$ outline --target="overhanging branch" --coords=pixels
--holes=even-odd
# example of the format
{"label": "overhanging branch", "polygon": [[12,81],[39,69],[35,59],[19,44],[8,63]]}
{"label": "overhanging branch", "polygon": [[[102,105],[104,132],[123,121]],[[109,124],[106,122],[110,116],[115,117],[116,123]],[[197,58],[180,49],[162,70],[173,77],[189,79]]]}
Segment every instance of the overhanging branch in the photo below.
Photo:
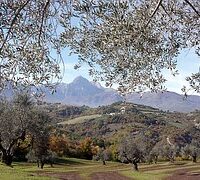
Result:
{"label": "overhanging branch", "polygon": [[12,29],[12,28],[16,21],[18,16],[19,16],[20,13],[28,3],[30,0],[27,0],[17,11],[15,14],[14,18],[12,19],[11,24],[8,31],[4,41],[3,42],[0,48],[0,55],[1,53],[1,52],[5,44],[8,39],[10,33]]}
{"label": "overhanging branch", "polygon": [[156,6],[156,7],[150,17],[145,27],[147,27],[151,21],[151,20],[158,10],[162,3],[162,0],[159,0],[159,1]]}
{"label": "overhanging branch", "polygon": [[185,1],[195,12],[198,16],[200,16],[200,12],[197,11],[195,7],[191,4],[189,0],[185,0]]}
{"label": "overhanging branch", "polygon": [[166,14],[170,17],[170,15],[167,11],[163,5],[162,3],[161,6]]}
{"label": "overhanging branch", "polygon": [[44,8],[42,15],[41,26],[40,25],[39,39],[39,45],[40,43],[42,32],[43,26],[45,14],[48,6],[50,2],[50,0],[48,0],[45,5]]}

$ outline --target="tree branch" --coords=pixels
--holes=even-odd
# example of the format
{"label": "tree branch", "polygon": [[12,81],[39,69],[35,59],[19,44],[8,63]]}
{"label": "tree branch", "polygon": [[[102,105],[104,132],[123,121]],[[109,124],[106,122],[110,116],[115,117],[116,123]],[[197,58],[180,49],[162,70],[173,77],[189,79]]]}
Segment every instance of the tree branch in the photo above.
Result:
{"label": "tree branch", "polygon": [[159,1],[156,6],[156,7],[150,17],[150,18],[147,23],[145,27],[147,27],[149,24],[151,20],[158,10],[162,3],[162,0],[159,0]]}
{"label": "tree branch", "polygon": [[0,55],[1,53],[1,52],[5,44],[8,39],[10,33],[14,24],[17,19],[17,18],[20,13],[28,3],[30,0],[27,0],[17,11],[15,14],[14,18],[12,19],[11,24],[8,31],[4,41],[3,42],[0,48]]}
{"label": "tree branch", "polygon": [[15,144],[16,144],[18,140],[20,140],[24,141],[26,133],[25,130],[21,133],[21,135],[14,139],[12,141],[9,146],[8,151],[9,153],[11,149]]}
{"label": "tree branch", "polygon": [[40,45],[40,41],[42,33],[43,26],[45,14],[48,6],[50,2],[50,0],[48,0],[45,5],[44,8],[42,15],[42,19],[40,28],[39,37],[39,43]]}
{"label": "tree branch", "polygon": [[30,145],[32,144],[28,144],[28,145],[22,148],[22,147],[19,146],[21,145],[16,146],[22,150],[24,150],[32,146]]}
{"label": "tree branch", "polygon": [[6,149],[3,147],[1,143],[2,141],[1,136],[0,138],[0,151],[3,151],[1,152],[6,153]]}
{"label": "tree branch", "polygon": [[159,5],[161,6],[166,14],[171,18],[169,13],[168,13],[163,5],[164,4]]}
{"label": "tree branch", "polygon": [[189,0],[185,0],[186,3],[196,12],[199,17],[200,15],[200,14],[196,9],[190,2]]}

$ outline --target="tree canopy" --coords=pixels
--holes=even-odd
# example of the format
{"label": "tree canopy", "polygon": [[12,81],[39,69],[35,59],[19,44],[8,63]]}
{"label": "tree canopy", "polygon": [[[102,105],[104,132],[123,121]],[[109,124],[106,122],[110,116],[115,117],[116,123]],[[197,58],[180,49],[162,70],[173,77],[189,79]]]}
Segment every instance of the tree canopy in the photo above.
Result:
{"label": "tree canopy", "polygon": [[[105,80],[108,86],[117,83],[120,85],[119,90],[123,92],[142,91],[147,88],[153,91],[166,89],[163,85],[166,80],[163,75],[163,69],[170,69],[175,76],[177,74],[176,63],[176,58],[183,49],[188,48],[192,48],[196,50],[196,54],[200,57],[200,38],[199,34],[200,30],[200,2],[196,0],[191,1],[187,0],[178,1],[174,0],[140,0],[136,1],[130,0],[111,1],[105,0],[76,0],[72,1],[62,0],[57,0],[35,1],[25,0],[21,1],[17,0],[12,2],[5,0],[1,2],[0,15],[1,21],[0,28],[0,58],[1,62],[0,67],[1,83],[11,79],[16,82],[22,81],[23,83],[36,85],[42,83],[48,84],[53,79],[61,79],[60,59],[62,61],[61,52],[62,48],[69,47],[71,51],[79,56],[79,62],[74,68],[80,67],[82,63],[87,63],[90,67],[89,73],[97,80]],[[200,72],[194,72],[187,80],[196,92],[200,92]]]}
{"label": "tree canopy", "polygon": [[56,1],[46,1],[16,0],[12,1],[6,0],[0,1],[0,84],[1,88],[4,88],[7,81],[8,81],[25,85],[29,85],[48,84],[61,79],[61,74],[60,63],[62,62],[59,42],[58,29],[58,21],[59,15],[58,11],[59,7],[62,3],[57,4]]}
{"label": "tree canopy", "polygon": [[30,115],[30,111],[32,107],[33,103],[31,99],[28,95],[18,95],[13,102],[9,102],[4,100],[0,100],[0,150],[2,153],[2,161],[8,165],[11,165],[13,158],[14,151],[15,151],[25,139],[28,132],[30,128],[29,125],[32,120]]}

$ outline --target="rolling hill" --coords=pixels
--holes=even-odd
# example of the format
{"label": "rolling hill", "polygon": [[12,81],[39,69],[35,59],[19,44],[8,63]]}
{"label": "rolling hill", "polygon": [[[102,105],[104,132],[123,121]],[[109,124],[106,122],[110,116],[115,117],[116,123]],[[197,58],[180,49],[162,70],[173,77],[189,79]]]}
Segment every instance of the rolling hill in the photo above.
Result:
{"label": "rolling hill", "polygon": [[131,134],[134,136],[140,133],[146,133],[150,131],[153,131],[159,134],[160,138],[164,140],[166,137],[170,137],[170,140],[181,142],[187,140],[190,136],[189,130],[194,129],[195,125],[199,127],[199,121],[200,115],[199,111],[191,113],[165,112],[158,109],[147,106],[123,102],[118,102],[111,105],[88,109],[87,112],[88,114],[83,113],[77,116],[73,117],[67,117],[58,123],[68,137],[79,139],[86,137],[99,138],[104,138],[111,141],[121,140],[122,138],[127,136]]}

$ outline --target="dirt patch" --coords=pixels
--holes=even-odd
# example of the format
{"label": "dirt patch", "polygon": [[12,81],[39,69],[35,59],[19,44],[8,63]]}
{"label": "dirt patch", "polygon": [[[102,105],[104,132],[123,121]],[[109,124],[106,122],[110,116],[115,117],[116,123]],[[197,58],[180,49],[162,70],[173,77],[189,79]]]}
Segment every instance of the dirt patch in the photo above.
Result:
{"label": "dirt patch", "polygon": [[116,172],[97,172],[99,173],[94,173],[90,176],[91,178],[91,180],[130,180],[130,178],[126,177],[121,175]]}
{"label": "dirt patch", "polygon": [[61,180],[81,180],[80,176],[76,173],[66,173],[58,172],[60,173],[52,172],[40,172],[33,175],[38,176],[43,176],[54,177]]}
{"label": "dirt patch", "polygon": [[200,173],[198,172],[194,173],[196,172],[191,172],[189,171],[194,171],[196,169],[200,169],[198,168],[194,167],[196,168],[189,168],[185,169],[177,170],[171,175],[164,179],[165,180],[180,180],[178,179],[183,180],[200,180]]}

